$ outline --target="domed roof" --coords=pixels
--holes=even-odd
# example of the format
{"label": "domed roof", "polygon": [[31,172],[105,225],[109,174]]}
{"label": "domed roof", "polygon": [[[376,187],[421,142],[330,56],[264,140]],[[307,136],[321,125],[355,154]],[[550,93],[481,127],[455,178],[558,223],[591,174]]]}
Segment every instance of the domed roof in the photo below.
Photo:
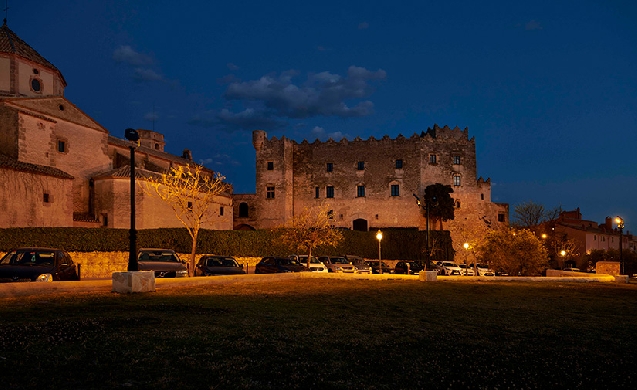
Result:
{"label": "domed roof", "polygon": [[58,73],[65,83],[64,79],[60,71],[56,67],[20,38],[10,29],[8,27],[5,19],[2,26],[0,28],[0,53],[6,53],[13,54],[46,67]]}

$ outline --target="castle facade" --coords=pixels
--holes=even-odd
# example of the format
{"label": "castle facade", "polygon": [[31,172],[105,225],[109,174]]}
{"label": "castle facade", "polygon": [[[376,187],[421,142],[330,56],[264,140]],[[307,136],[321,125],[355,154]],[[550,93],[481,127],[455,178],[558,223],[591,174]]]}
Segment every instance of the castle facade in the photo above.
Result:
{"label": "castle facade", "polygon": [[[426,186],[437,183],[451,186],[456,207],[454,220],[440,223],[430,228],[450,230],[453,238],[456,230],[470,231],[473,226],[487,226],[508,225],[508,204],[491,202],[491,181],[477,176],[477,168],[475,138],[469,138],[468,129],[433,126],[425,132],[407,137],[400,135],[394,139],[386,136],[380,139],[371,138],[364,140],[359,138],[298,143],[287,138],[268,138],[264,130],[253,131],[253,143],[256,153],[256,194],[234,194],[235,229],[270,228],[284,224],[307,207],[327,205],[333,218],[334,226],[358,230],[373,230],[381,228],[426,228],[425,218],[413,194],[422,198]],[[454,241],[461,240],[459,232]]]}

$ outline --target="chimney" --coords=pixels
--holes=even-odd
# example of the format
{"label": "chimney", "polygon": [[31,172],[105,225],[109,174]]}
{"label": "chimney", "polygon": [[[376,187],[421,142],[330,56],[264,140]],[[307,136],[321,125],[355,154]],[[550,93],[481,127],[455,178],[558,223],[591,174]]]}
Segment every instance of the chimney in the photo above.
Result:
{"label": "chimney", "polygon": [[608,231],[612,231],[613,229],[613,219],[610,217],[606,217],[605,222],[605,226]]}

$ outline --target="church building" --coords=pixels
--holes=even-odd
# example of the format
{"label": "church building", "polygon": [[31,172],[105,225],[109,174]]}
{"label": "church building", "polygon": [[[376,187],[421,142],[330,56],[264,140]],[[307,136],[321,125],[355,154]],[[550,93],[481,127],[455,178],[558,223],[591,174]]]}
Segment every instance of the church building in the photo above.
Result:
{"label": "church building", "polygon": [[[136,175],[141,183],[147,174],[164,171],[172,166],[192,163],[190,152],[186,150],[181,157],[164,152],[165,143],[162,133],[139,129],[140,141],[138,145],[113,136],[101,125],[64,97],[66,82],[60,71],[7,27],[6,20],[0,29],[0,183],[0,227],[97,227],[130,228],[130,166],[131,146],[135,146]],[[136,227],[140,229],[166,227],[182,227],[169,205],[144,192],[140,184],[136,198]],[[217,197],[204,229],[232,229],[232,197],[230,192]]]}

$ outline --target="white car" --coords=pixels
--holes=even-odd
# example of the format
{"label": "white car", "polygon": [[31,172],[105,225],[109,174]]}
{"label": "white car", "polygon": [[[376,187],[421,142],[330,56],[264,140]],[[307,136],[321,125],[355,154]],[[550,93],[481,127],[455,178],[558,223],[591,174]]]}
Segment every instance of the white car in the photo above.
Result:
{"label": "white car", "polygon": [[[478,277],[479,276],[495,276],[495,272],[491,269],[485,264],[477,264]],[[474,266],[473,264],[472,264],[470,266],[473,270]]]}
{"label": "white car", "polygon": [[459,264],[459,266],[461,269],[461,275],[468,276],[474,276],[475,274],[473,267],[470,267],[465,264]]}
{"label": "white car", "polygon": [[[315,256],[312,256],[309,268],[310,272],[316,272],[327,273],[328,269],[323,262],[319,261]],[[308,266],[308,261],[307,263],[308,255],[291,255],[290,258],[294,258],[307,268]]]}
{"label": "white car", "polygon": [[447,261],[443,261],[440,265],[444,273],[444,275],[461,275],[461,268],[455,263]]}

